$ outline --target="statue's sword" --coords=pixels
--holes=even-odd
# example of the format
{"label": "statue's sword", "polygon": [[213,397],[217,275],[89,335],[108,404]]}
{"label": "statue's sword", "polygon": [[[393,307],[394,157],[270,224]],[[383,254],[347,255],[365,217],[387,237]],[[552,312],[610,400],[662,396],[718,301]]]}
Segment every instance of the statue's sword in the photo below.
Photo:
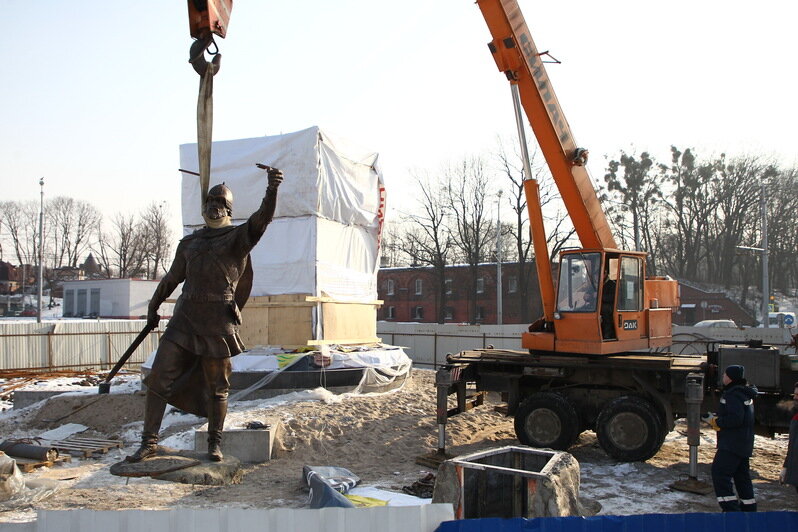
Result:
{"label": "statue's sword", "polygon": [[110,392],[111,381],[113,378],[124,365],[143,341],[156,326],[148,323],[142,330],[134,340],[112,369],[107,375],[104,382],[100,382],[98,392],[100,394],[106,394]]}

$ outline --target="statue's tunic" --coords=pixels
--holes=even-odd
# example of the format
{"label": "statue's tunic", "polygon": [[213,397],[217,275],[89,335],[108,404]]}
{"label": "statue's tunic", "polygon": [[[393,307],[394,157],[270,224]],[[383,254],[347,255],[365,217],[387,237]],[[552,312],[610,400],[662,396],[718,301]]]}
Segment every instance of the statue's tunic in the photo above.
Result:
{"label": "statue's tunic", "polygon": [[[159,346],[152,372],[147,377],[145,382],[151,390],[179,408],[204,416],[205,389],[213,383],[204,383],[198,357],[225,359],[242,352],[245,348],[238,334],[241,317],[239,305],[246,301],[236,297],[237,285],[252,283],[241,279],[248,265],[249,253],[259,240],[272,219],[276,205],[276,190],[268,189],[260,207],[244,224],[215,229],[203,228],[180,240],[171,268],[159,284],[150,302],[150,308],[157,309],[182,281],[184,285]],[[168,368],[168,377],[157,371],[158,367]],[[186,356],[186,352],[196,356]]]}

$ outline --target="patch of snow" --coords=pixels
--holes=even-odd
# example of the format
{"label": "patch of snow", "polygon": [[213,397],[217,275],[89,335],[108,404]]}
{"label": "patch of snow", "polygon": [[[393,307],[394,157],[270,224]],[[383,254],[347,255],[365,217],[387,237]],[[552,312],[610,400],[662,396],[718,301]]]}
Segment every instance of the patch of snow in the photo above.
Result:
{"label": "patch of snow", "polygon": [[183,450],[194,450],[195,429],[193,427],[192,429],[173,435],[163,440],[160,444],[166,447],[170,447],[174,449]]}
{"label": "patch of snow", "polygon": [[70,436],[84,431],[88,429],[88,427],[84,425],[75,423],[68,423],[57,428],[49,430],[40,434],[39,437],[45,440],[56,441],[63,440]]}

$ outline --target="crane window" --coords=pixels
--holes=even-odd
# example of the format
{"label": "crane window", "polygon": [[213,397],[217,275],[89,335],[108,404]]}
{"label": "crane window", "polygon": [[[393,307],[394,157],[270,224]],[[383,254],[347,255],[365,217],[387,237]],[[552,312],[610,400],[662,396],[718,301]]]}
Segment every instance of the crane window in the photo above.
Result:
{"label": "crane window", "polygon": [[557,307],[559,312],[595,312],[597,305],[597,296],[599,284],[599,274],[602,256],[598,253],[565,254],[561,260],[558,287],[558,302]]}
{"label": "crane window", "polygon": [[633,257],[622,257],[621,262],[617,309],[620,311],[639,311],[642,307],[641,303],[642,299],[642,262],[639,258]]}

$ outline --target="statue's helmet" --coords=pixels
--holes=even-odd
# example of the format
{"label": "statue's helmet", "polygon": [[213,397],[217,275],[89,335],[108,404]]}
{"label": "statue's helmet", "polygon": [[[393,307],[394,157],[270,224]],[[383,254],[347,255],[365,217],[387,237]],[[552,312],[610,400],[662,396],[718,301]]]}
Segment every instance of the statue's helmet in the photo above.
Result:
{"label": "statue's helmet", "polygon": [[233,199],[233,195],[231,190],[223,183],[214,186],[208,191],[207,195],[206,202],[213,198],[219,198],[224,200],[225,207],[232,212]]}

